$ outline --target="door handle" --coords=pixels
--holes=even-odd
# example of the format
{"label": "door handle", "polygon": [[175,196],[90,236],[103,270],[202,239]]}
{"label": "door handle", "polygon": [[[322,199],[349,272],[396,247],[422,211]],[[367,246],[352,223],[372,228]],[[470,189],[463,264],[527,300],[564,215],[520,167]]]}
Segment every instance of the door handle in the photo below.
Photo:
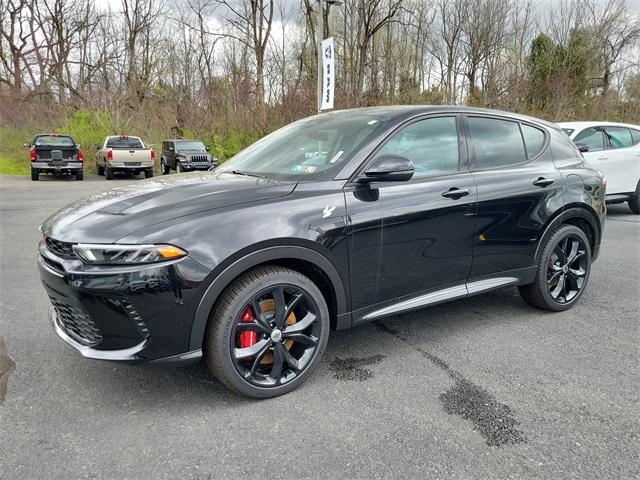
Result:
{"label": "door handle", "polygon": [[446,198],[451,198],[456,200],[464,196],[470,195],[470,191],[467,189],[459,189],[455,187],[453,187],[449,189],[449,190],[442,193],[442,196]]}
{"label": "door handle", "polygon": [[543,177],[539,177],[538,179],[533,182],[533,185],[544,188],[545,187],[554,183],[554,180],[550,179],[547,179]]}

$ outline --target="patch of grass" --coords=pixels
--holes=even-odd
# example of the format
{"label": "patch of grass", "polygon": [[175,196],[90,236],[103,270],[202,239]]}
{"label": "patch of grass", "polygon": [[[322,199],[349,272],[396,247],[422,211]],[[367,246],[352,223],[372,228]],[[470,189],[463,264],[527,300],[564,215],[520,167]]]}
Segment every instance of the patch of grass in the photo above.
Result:
{"label": "patch of grass", "polygon": [[30,165],[28,159],[20,159],[10,158],[6,156],[0,156],[0,174],[19,175],[26,175],[30,174]]}

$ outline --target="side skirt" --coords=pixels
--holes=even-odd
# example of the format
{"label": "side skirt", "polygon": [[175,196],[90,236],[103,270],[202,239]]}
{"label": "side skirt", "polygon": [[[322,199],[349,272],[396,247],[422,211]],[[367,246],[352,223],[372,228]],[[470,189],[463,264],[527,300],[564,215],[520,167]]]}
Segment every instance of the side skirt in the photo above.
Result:
{"label": "side skirt", "polygon": [[385,306],[377,305],[353,313],[353,326],[385,317],[391,316],[425,307],[463,298],[501,288],[530,283],[535,279],[536,266],[528,268],[505,272],[500,276],[496,276],[480,279],[474,279],[462,284],[448,287],[442,289],[412,297],[399,301],[387,302]]}

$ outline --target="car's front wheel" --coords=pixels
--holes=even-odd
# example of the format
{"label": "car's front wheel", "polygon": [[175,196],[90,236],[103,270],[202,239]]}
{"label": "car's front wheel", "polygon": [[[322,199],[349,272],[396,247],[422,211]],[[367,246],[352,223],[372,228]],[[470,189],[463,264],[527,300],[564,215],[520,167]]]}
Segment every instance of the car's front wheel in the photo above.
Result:
{"label": "car's front wheel", "polygon": [[538,264],[537,272],[535,281],[531,284],[518,287],[520,294],[526,302],[541,309],[553,311],[562,311],[571,308],[577,301],[583,293],[587,285],[590,273],[591,263],[591,250],[588,238],[580,228],[572,225],[561,225],[550,237],[544,245]]}
{"label": "car's front wheel", "polygon": [[205,359],[210,370],[223,384],[244,395],[255,398],[270,398],[289,392],[304,382],[316,368],[326,347],[329,331],[329,312],[324,298],[316,285],[307,277],[296,271],[277,266],[264,266],[248,272],[228,287],[218,303],[211,318],[205,345]]}
{"label": "car's front wheel", "polygon": [[180,162],[176,162],[176,173],[182,173],[184,172],[184,168],[182,166]]}

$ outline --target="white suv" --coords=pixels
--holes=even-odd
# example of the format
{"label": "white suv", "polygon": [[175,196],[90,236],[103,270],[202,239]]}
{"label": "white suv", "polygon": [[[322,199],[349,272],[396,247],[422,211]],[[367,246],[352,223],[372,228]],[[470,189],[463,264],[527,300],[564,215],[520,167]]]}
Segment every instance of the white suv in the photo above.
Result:
{"label": "white suv", "polygon": [[602,171],[608,182],[607,191],[607,203],[617,203],[628,202],[629,206],[634,213],[640,214],[640,126],[627,124],[604,122],[563,122],[558,124],[562,129],[579,148],[587,161],[597,168]]}

